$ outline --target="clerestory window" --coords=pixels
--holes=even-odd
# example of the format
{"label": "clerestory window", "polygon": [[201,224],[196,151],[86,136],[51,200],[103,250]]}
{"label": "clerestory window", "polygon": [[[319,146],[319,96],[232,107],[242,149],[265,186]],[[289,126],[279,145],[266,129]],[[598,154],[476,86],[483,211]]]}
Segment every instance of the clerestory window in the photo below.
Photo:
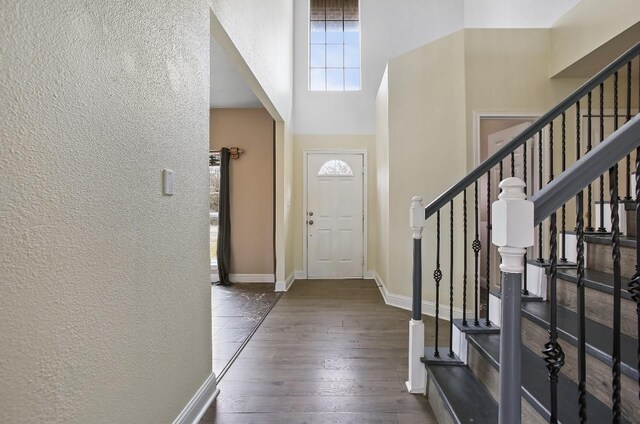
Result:
{"label": "clerestory window", "polygon": [[310,0],[309,55],[309,90],[314,91],[355,91],[361,89],[361,73],[359,0]]}

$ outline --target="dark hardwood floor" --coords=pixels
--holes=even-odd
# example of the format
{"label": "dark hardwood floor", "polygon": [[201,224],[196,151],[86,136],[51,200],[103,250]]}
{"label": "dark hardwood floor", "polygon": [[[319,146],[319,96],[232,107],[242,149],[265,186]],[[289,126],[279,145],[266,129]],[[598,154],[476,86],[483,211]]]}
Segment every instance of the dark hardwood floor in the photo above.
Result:
{"label": "dark hardwood floor", "polygon": [[[249,423],[271,424],[306,423],[312,424],[381,423],[405,424],[416,423],[437,423],[425,396],[408,394],[404,385],[407,375],[407,353],[409,312],[385,305],[375,282],[368,280],[297,280],[290,290],[283,295],[220,382],[220,395],[202,419],[201,424],[226,424]],[[447,323],[443,323],[441,334],[446,333]]]}
{"label": "dark hardwood floor", "polygon": [[220,376],[223,371],[236,352],[243,344],[259,321],[269,309],[280,294],[273,292],[273,284],[261,283],[252,283],[250,284],[234,284],[230,286],[212,285],[212,319],[213,369],[216,376]]}

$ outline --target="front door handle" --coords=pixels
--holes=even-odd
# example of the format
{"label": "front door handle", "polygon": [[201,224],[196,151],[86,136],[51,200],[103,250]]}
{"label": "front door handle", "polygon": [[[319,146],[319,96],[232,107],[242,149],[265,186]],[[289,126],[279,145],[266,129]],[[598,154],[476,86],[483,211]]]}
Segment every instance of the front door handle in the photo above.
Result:
{"label": "front door handle", "polygon": [[308,223],[309,225],[313,225],[313,220],[309,220]]}

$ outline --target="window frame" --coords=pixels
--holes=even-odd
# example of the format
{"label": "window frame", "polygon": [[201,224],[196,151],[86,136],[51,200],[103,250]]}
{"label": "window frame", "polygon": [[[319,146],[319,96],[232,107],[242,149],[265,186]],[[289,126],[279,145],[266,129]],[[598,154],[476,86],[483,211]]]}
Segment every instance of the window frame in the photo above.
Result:
{"label": "window frame", "polygon": [[[312,0],[307,0],[308,11],[307,34],[307,90],[311,92],[358,92],[363,90],[362,77],[362,34],[361,11],[361,0],[355,0],[357,3],[357,20],[350,19],[345,20],[343,3],[343,13],[342,20],[334,20],[327,19],[325,5],[325,15],[323,20],[312,20]],[[342,43],[327,43],[327,22],[342,22]],[[328,61],[327,46],[342,46],[342,63],[340,67],[329,67],[327,61]],[[345,22],[357,22],[358,29],[357,34],[358,39],[357,44],[349,44],[345,43],[344,35],[346,34],[345,27]],[[312,43],[312,22],[323,22],[325,26],[323,43]],[[346,57],[345,52],[348,45],[357,47],[358,67],[346,66]],[[324,46],[323,59],[323,67],[312,66],[312,46]],[[329,71],[335,71],[338,70],[342,73],[342,88],[329,88]],[[324,74],[324,88],[319,88],[312,85],[312,71],[322,71]],[[347,71],[357,72],[357,88],[347,88]]]}

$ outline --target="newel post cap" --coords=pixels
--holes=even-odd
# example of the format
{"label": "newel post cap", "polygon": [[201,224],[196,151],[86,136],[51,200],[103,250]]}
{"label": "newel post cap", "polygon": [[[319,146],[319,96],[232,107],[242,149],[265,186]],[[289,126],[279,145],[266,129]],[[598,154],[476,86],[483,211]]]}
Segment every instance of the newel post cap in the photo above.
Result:
{"label": "newel post cap", "polygon": [[524,191],[526,185],[520,178],[510,177],[500,182],[499,186],[502,191],[497,200],[492,205],[492,243],[499,247],[524,248],[532,246],[534,242],[534,206],[532,202],[526,199],[526,195]]}

